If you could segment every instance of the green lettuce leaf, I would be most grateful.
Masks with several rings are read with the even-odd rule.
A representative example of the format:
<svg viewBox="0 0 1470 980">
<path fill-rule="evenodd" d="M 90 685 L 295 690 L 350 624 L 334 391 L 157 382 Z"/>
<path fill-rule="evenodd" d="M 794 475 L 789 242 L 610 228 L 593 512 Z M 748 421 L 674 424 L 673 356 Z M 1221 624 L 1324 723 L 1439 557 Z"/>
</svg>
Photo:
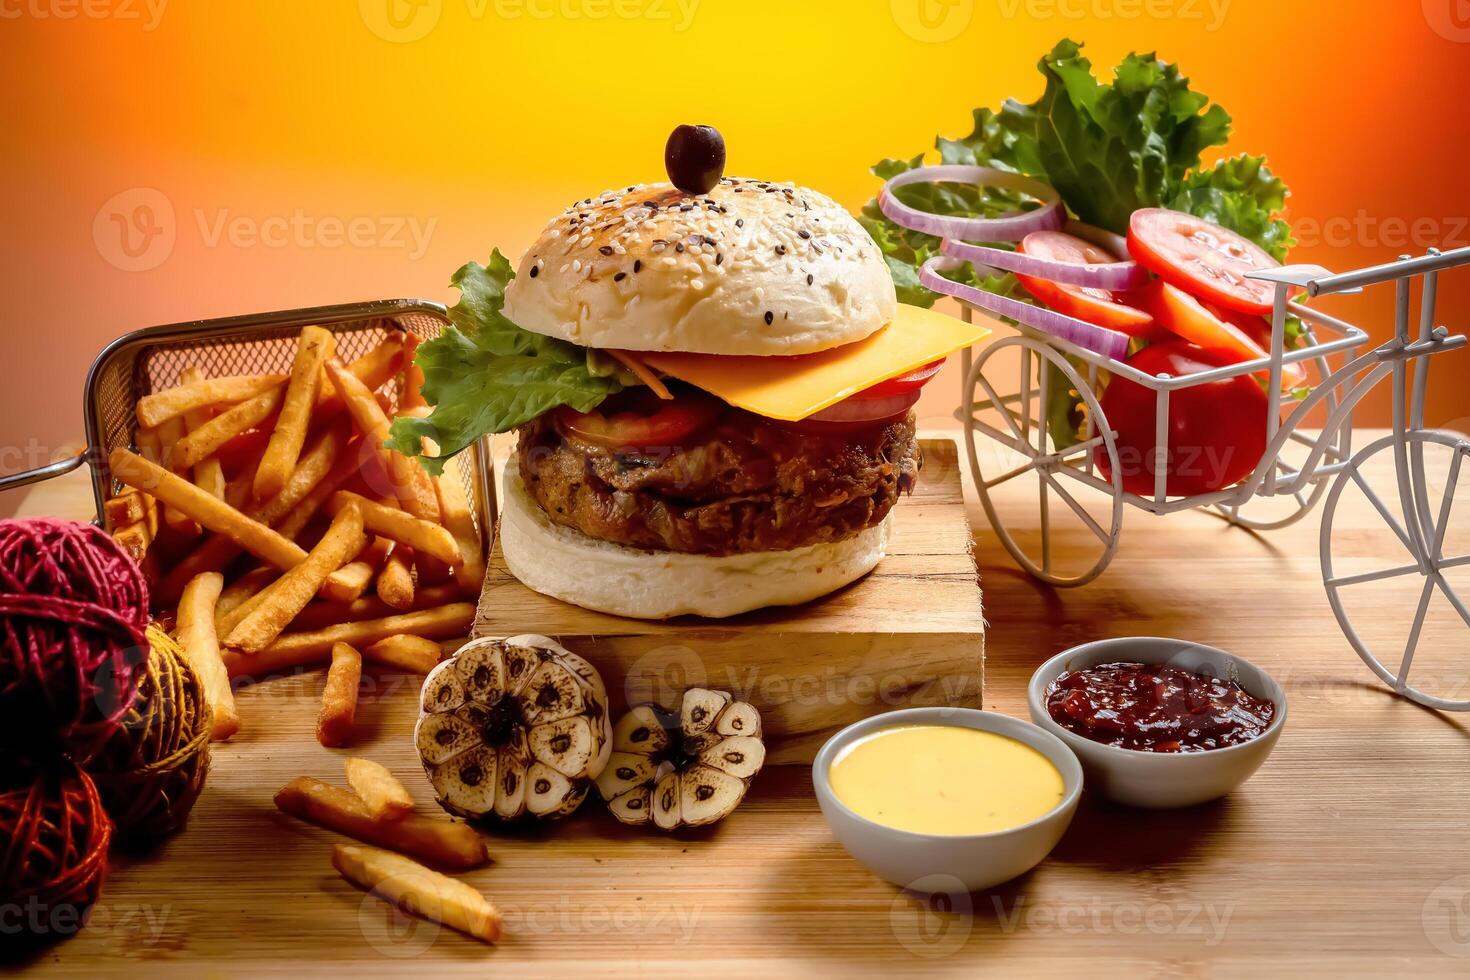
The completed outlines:
<svg viewBox="0 0 1470 980">
<path fill-rule="evenodd" d="M 486 435 L 509 431 L 559 406 L 566 405 L 585 413 L 624 387 L 624 374 L 582 347 L 521 329 L 502 315 L 505 289 L 515 275 L 508 260 L 496 249 L 485 267 L 471 261 L 455 273 L 450 284 L 461 291 L 460 301 L 448 311 L 451 324 L 440 337 L 419 345 L 416 362 L 424 373 L 423 395 L 434 410 L 426 418 L 405 417 L 394 420 L 387 447 L 419 459 L 432 475 L 442 472 L 444 462 Z M 422 447 L 425 436 L 439 445 L 439 455 L 427 455 Z"/>
<path fill-rule="evenodd" d="M 1236 231 L 1260 245 L 1278 261 L 1283 260 L 1295 242 L 1288 223 L 1276 215 L 1284 206 L 1288 191 L 1283 181 L 1268 169 L 1264 157 L 1243 155 L 1218 161 L 1213 169 L 1196 171 L 1188 176 L 1167 206 L 1200 217 Z"/>
</svg>

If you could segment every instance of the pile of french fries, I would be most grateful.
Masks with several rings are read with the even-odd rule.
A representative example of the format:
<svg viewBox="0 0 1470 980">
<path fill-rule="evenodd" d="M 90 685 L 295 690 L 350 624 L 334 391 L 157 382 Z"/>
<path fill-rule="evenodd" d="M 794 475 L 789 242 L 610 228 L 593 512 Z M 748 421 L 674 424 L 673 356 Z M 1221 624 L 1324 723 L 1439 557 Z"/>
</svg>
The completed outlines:
<svg viewBox="0 0 1470 980">
<path fill-rule="evenodd" d="M 393 331 L 376 348 L 348 364 L 339 359 L 332 332 L 308 326 L 300 334 L 290 373 L 208 378 L 196 367 L 181 372 L 177 386 L 147 395 L 137 403 L 137 452 L 119 448 L 110 455 L 111 474 L 128 488 L 105 504 L 107 527 L 149 576 L 157 609 L 176 609 L 176 632 L 205 688 L 214 714 L 214 738 L 227 739 L 240 728 L 230 681 L 330 664 L 317 733 L 324 746 L 350 743 L 362 662 L 426 674 L 442 656 L 438 640 L 467 636 L 485 571 L 484 549 L 462 481 L 452 465 L 441 478 L 431 477 L 417 462 L 387 448 L 389 388 L 396 385 L 400 413 L 423 412 L 422 377 L 413 364 L 416 339 Z"/>
<path fill-rule="evenodd" d="M 502 916 L 481 892 L 424 864 L 461 871 L 479 868 L 491 859 L 484 839 L 467 824 L 425 818 L 414 814 L 414 802 L 404 785 L 384 766 L 363 758 L 345 759 L 347 790 L 307 776 L 296 777 L 274 796 L 280 811 L 371 845 L 335 845 L 331 861 L 340 874 L 352 883 L 409 912 L 449 926 L 485 942 L 494 943 L 501 937 Z"/>
</svg>

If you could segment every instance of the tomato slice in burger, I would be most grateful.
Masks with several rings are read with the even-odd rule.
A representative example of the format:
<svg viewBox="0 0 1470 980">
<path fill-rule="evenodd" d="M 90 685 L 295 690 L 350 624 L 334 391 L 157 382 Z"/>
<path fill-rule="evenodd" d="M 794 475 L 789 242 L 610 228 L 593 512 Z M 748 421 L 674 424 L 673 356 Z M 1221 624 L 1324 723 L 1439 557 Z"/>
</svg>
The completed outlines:
<svg viewBox="0 0 1470 980">
<path fill-rule="evenodd" d="M 944 364 L 945 359 L 941 358 L 906 374 L 879 383 L 853 396 L 855 398 L 882 398 L 905 394 L 924 386 L 937 374 Z"/>
<path fill-rule="evenodd" d="M 716 400 L 698 393 L 680 391 L 673 400 L 661 400 L 645 388 L 613 396 L 592 412 L 580 413 L 565 405 L 555 410 L 553 420 L 564 436 L 607 449 L 650 449 L 677 446 L 714 421 L 721 413 L 722 405 Z"/>
<path fill-rule="evenodd" d="M 1255 243 L 1234 232 L 1194 216 L 1166 209 L 1148 208 L 1132 213 L 1127 240 L 1130 253 L 1135 261 L 1157 274 L 1163 280 L 1195 297 L 1238 312 L 1262 315 L 1271 312 L 1274 290 L 1272 283 L 1246 278 L 1249 272 L 1277 267 L 1281 264 Z"/>
<path fill-rule="evenodd" d="M 1147 335 L 1152 325 L 1152 316 L 1130 305 L 1108 290 L 1060 283 L 1032 276 L 1017 275 L 1017 279 L 1031 295 L 1050 308 L 1093 324 L 1137 336 Z M 1083 265 L 1112 264 L 1123 260 L 1096 245 L 1066 233 L 1054 231 L 1042 231 L 1028 234 L 1017 247 L 1021 253 L 1054 262 Z"/>
</svg>

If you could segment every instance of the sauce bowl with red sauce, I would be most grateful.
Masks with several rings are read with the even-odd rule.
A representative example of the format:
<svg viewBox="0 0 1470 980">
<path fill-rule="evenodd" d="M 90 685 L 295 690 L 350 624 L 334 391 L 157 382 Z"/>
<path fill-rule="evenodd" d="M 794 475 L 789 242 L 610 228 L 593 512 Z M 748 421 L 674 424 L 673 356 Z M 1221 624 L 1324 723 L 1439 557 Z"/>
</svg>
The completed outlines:
<svg viewBox="0 0 1470 980">
<path fill-rule="evenodd" d="M 1080 645 L 1051 658 L 1034 673 L 1027 692 L 1033 722 L 1062 740 L 1082 762 L 1087 787 L 1125 805 L 1158 809 L 1192 806 L 1226 795 L 1250 777 L 1268 757 L 1283 729 L 1287 712 L 1285 691 L 1262 670 L 1224 651 L 1187 641 L 1155 637 L 1124 637 Z"/>
</svg>

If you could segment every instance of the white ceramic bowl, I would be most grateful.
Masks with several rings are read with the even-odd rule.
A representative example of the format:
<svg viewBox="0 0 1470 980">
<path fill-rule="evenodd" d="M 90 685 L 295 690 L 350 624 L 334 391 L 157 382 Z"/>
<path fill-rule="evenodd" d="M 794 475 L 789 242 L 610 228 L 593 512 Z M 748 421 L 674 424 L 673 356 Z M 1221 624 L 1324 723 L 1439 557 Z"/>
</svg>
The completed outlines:
<svg viewBox="0 0 1470 980">
<path fill-rule="evenodd" d="M 1088 787 L 1119 803 L 1143 808 L 1162 809 L 1191 806 L 1226 795 L 1250 777 L 1268 757 L 1280 735 L 1288 713 L 1285 691 L 1263 671 L 1248 662 L 1216 648 L 1177 639 L 1154 637 L 1123 637 L 1078 645 L 1050 659 L 1034 672 L 1028 688 L 1028 702 L 1034 722 L 1066 743 L 1082 763 Z M 1276 706 L 1275 717 L 1264 733 L 1250 741 L 1223 748 L 1191 753 L 1154 753 L 1103 745 L 1069 731 L 1053 721 L 1046 708 L 1047 689 L 1061 673 L 1111 662 L 1165 664 L 1235 682 L 1248 693 L 1272 701 Z"/>
<path fill-rule="evenodd" d="M 1030 870 L 1048 855 L 1071 823 L 1084 779 L 1077 758 L 1058 738 L 1025 721 L 992 712 L 964 708 L 926 707 L 900 710 L 874 716 L 844 728 L 827 741 L 813 762 L 813 780 L 820 807 L 836 838 L 854 858 L 881 877 L 902 887 L 924 892 L 978 891 L 1005 882 Z M 900 830 L 870 821 L 851 810 L 832 793 L 829 776 L 831 763 L 846 746 L 875 730 L 896 725 L 948 725 L 987 731 L 1010 737 L 1036 749 L 1055 765 L 1064 779 L 1063 799 L 1052 811 L 1037 819 L 1007 831 L 970 835 L 933 835 Z"/>
</svg>

